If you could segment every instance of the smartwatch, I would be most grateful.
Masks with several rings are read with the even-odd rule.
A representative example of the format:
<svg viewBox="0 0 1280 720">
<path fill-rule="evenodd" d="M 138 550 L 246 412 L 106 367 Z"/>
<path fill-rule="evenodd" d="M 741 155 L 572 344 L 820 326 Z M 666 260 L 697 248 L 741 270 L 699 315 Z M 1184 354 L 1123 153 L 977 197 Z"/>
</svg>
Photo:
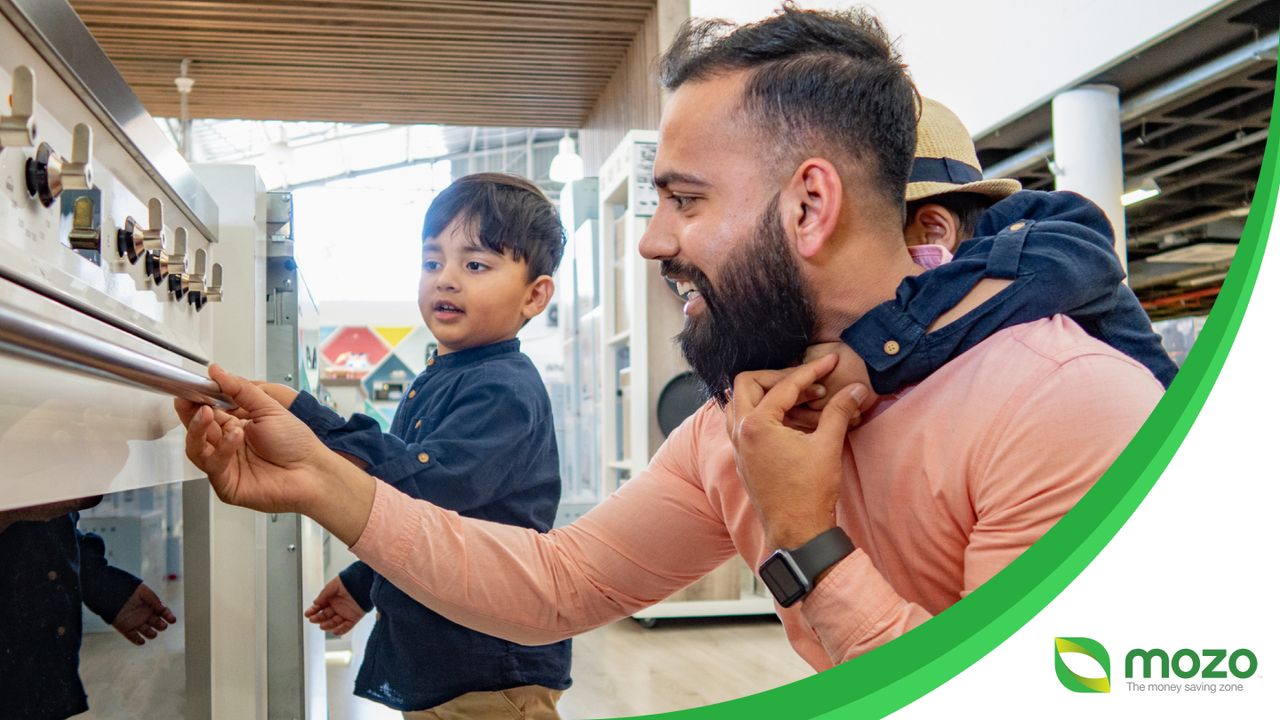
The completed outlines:
<svg viewBox="0 0 1280 720">
<path fill-rule="evenodd" d="M 855 546 L 841 527 L 834 527 L 822 533 L 798 548 L 777 550 L 759 567 L 759 576 L 779 604 L 786 609 L 811 593 L 820 574 L 853 552 Z"/>
</svg>

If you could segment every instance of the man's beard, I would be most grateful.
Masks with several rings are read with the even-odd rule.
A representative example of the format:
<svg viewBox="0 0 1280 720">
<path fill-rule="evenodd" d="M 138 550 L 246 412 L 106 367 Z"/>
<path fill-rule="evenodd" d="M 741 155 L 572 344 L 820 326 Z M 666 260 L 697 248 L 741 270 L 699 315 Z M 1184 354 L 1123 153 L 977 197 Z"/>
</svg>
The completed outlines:
<svg viewBox="0 0 1280 720">
<path fill-rule="evenodd" d="M 705 309 L 699 316 L 687 318 L 684 328 L 676 338 L 686 359 L 711 396 L 721 405 L 727 403 L 735 376 L 746 371 L 787 368 L 800 362 L 814 335 L 816 324 L 815 312 L 782 228 L 776 195 L 763 212 L 753 235 L 733 251 L 721 272 L 722 278 L 715 288 L 699 269 L 676 260 L 662 261 L 663 274 L 693 281 L 704 301 Z"/>
</svg>

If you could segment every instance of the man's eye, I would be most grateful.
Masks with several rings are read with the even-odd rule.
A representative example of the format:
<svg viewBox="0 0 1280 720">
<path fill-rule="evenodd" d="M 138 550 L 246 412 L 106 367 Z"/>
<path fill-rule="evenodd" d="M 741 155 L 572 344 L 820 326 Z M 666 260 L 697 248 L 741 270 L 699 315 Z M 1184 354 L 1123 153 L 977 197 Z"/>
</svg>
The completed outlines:
<svg viewBox="0 0 1280 720">
<path fill-rule="evenodd" d="M 687 196 L 672 194 L 671 199 L 677 209 L 681 210 L 686 209 L 693 201 L 695 199 Z"/>
</svg>

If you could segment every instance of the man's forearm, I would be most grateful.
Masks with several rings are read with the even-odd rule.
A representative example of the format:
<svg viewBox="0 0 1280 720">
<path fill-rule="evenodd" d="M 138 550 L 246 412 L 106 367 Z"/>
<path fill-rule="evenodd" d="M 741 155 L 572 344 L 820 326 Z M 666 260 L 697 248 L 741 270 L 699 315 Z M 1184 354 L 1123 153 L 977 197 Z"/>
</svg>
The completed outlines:
<svg viewBox="0 0 1280 720">
<path fill-rule="evenodd" d="M 313 519 L 348 546 L 354 545 L 366 526 L 373 503 L 377 480 L 336 453 L 324 453 L 318 460 L 315 471 L 317 489 L 310 498 L 301 504 L 299 511 Z"/>
</svg>

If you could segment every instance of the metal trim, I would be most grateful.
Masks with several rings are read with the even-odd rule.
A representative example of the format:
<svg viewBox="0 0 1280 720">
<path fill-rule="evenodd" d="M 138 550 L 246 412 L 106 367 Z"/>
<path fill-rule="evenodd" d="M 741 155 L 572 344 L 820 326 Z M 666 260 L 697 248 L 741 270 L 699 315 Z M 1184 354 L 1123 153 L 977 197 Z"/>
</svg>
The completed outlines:
<svg viewBox="0 0 1280 720">
<path fill-rule="evenodd" d="M 212 241 L 217 241 L 218 209 L 212 197 L 196 177 L 188 164 L 166 138 L 84 24 L 66 0 L 0 0 L 0 14 L 8 18 L 108 129 L 194 226 Z"/>
<path fill-rule="evenodd" d="M 146 341 L 159 347 L 203 365 L 208 365 L 208 360 L 201 356 L 186 350 L 156 335 L 111 314 L 107 311 L 72 296 L 50 285 L 44 285 L 0 267 L 0 280 L 6 280 L 47 298 Z"/>
<path fill-rule="evenodd" d="M 1280 33 L 1270 33 L 1147 90 L 1122 101 L 1120 109 L 1120 118 L 1122 125 L 1133 121 L 1169 102 L 1173 102 L 1189 93 L 1241 70 L 1250 65 L 1266 61 L 1275 62 L 1275 54 L 1280 44 Z M 1039 163 L 1049 159 L 1053 151 L 1053 140 L 1050 136 L 984 169 L 984 178 L 989 179 L 1012 177 L 1032 169 Z M 993 133 L 983 133 L 983 139 Z"/>
<path fill-rule="evenodd" d="M 236 405 L 212 380 L 181 368 L 53 321 L 33 319 L 6 303 L 0 302 L 0 352 L 39 363 L 152 391 L 156 391 L 226 410 L 234 409 Z"/>
</svg>

